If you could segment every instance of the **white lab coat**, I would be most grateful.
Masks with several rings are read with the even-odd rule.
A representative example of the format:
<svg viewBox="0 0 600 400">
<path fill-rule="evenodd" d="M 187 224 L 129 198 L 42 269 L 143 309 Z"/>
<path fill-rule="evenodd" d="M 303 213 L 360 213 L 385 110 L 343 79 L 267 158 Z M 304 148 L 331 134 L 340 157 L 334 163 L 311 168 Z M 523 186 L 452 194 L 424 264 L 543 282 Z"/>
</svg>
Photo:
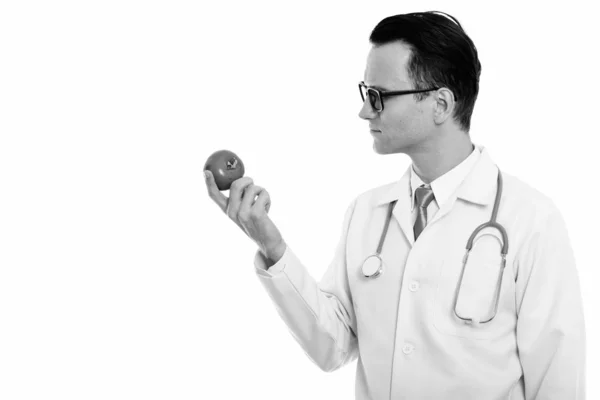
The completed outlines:
<svg viewBox="0 0 600 400">
<path fill-rule="evenodd" d="M 498 170 L 486 149 L 481 145 L 482 155 L 460 187 L 433 217 L 415 243 L 410 215 L 411 195 L 409 184 L 410 166 L 399 181 L 370 190 L 356 197 L 346 211 L 341 236 L 334 256 L 320 282 L 314 280 L 289 246 L 281 260 L 267 270 L 265 257 L 257 250 L 255 261 L 257 275 L 295 339 L 314 363 L 325 371 L 334 371 L 357 359 L 355 392 L 357 400 L 412 399 L 501 400 L 561 400 L 585 398 L 585 332 L 579 279 L 565 224 L 560 212 L 550 199 L 503 170 L 504 186 L 497 219 L 507 230 L 509 245 L 497 314 L 488 324 L 466 324 L 454 315 L 453 302 L 468 238 L 474 229 L 491 218 L 495 196 Z M 500 236 L 494 229 L 484 229 L 469 258 L 457 307 L 461 315 L 484 315 L 492 301 L 500 264 Z M 385 272 L 377 278 L 365 278 L 361 271 L 362 261 L 377 250 L 389 203 L 397 200 L 382 252 Z"/>
</svg>

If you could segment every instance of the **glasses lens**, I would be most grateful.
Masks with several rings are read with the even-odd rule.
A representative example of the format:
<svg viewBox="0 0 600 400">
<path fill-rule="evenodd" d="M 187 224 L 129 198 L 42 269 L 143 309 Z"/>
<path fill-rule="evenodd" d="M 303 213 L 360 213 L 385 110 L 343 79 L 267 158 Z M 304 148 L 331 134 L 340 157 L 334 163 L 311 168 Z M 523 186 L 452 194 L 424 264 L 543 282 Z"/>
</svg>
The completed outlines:
<svg viewBox="0 0 600 400">
<path fill-rule="evenodd" d="M 359 86 L 362 102 L 364 102 L 366 97 L 368 96 L 371 107 L 377 111 L 382 111 L 382 106 L 381 99 L 379 94 L 377 90 L 367 88 L 361 84 Z"/>
<path fill-rule="evenodd" d="M 362 102 L 366 101 L 365 100 L 366 92 L 366 87 L 361 84 L 359 84 L 359 88 L 361 96 Z"/>
<path fill-rule="evenodd" d="M 376 111 L 381 111 L 382 107 L 381 98 L 378 91 L 369 88 L 368 92 L 371 105 Z"/>
</svg>

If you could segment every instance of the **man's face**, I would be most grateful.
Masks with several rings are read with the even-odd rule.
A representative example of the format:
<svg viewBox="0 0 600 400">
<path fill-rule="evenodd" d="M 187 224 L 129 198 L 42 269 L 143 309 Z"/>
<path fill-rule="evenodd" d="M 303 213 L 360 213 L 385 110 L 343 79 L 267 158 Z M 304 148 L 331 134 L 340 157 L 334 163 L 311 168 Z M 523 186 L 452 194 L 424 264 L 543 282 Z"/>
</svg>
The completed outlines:
<svg viewBox="0 0 600 400">
<path fill-rule="evenodd" d="M 369 128 L 380 132 L 370 132 L 374 140 L 373 149 L 380 154 L 404 153 L 408 155 L 433 138 L 434 129 L 433 114 L 435 107 L 435 102 L 431 95 L 421 102 L 416 101 L 413 94 L 383 97 L 384 109 L 380 113 L 374 110 L 367 98 L 360 111 L 359 117 L 369 122 Z M 369 53 L 363 82 L 368 86 L 384 91 L 408 90 L 415 89 L 409 78 L 406 66 L 411 52 L 409 48 L 403 43 L 398 41 L 377 47 L 372 47 Z"/>
</svg>

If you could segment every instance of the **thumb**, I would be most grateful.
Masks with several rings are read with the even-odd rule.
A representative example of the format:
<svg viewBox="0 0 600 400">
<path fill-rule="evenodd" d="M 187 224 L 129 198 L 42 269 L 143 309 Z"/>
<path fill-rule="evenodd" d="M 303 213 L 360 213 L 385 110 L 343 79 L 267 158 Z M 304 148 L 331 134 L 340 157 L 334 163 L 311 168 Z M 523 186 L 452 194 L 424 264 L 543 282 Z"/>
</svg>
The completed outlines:
<svg viewBox="0 0 600 400">
<path fill-rule="evenodd" d="M 214 178 L 209 170 L 204 170 L 204 175 L 206 184 L 209 191 L 210 192 L 211 192 L 212 186 L 215 185 Z"/>
<path fill-rule="evenodd" d="M 204 170 L 204 175 L 209 197 L 211 197 L 223 212 L 226 212 L 228 203 L 228 198 L 224 195 L 221 192 L 218 188 L 215 182 L 211 171 L 207 170 Z"/>
</svg>

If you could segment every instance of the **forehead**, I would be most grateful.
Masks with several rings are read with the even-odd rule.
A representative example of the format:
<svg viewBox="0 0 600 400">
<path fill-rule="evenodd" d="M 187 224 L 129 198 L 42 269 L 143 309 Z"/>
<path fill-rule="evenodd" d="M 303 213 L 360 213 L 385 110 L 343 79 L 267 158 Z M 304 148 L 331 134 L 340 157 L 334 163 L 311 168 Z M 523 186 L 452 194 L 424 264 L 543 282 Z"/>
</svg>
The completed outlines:
<svg viewBox="0 0 600 400">
<path fill-rule="evenodd" d="M 409 80 L 406 66 L 411 53 L 410 48 L 405 44 L 399 41 L 395 41 L 381 46 L 373 46 L 369 52 L 364 77 L 364 81 L 367 86 L 378 86 L 388 90 L 399 87 L 403 83 L 409 83 Z"/>
</svg>

